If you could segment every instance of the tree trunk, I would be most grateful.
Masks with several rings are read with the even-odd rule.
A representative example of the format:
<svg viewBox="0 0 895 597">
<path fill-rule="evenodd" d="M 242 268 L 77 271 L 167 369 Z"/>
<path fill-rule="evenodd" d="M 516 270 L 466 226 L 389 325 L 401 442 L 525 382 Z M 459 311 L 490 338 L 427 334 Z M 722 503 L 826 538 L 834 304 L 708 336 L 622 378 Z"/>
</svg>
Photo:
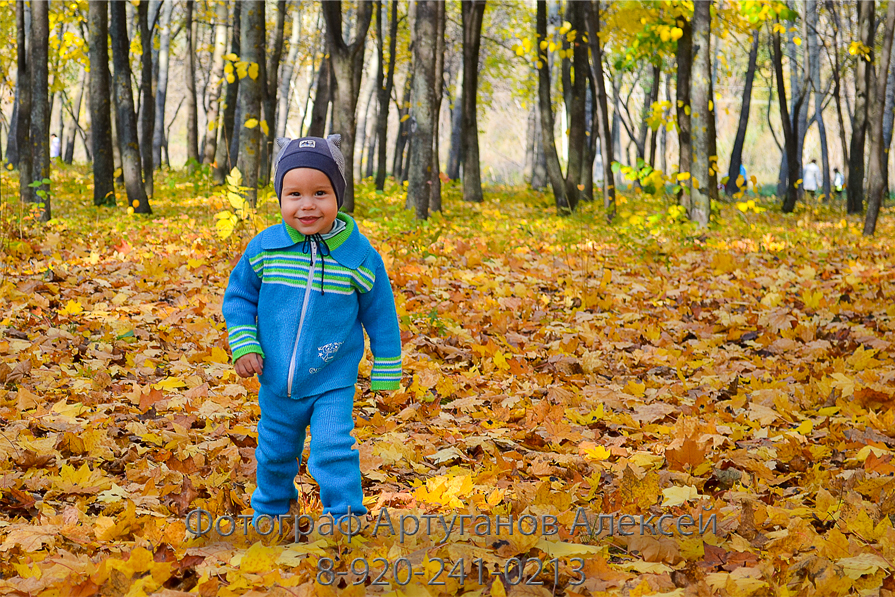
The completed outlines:
<svg viewBox="0 0 895 597">
<path fill-rule="evenodd" d="M 689 218 L 704 227 L 709 223 L 711 206 L 710 183 L 710 120 L 713 116 L 709 109 L 711 86 L 711 51 L 710 44 L 711 22 L 711 1 L 699 1 L 694 3 L 694 13 L 692 21 L 692 40 L 693 68 L 691 84 L 692 163 L 691 167 L 692 193 L 692 203 Z"/>
<path fill-rule="evenodd" d="M 644 98 L 641 110 L 641 123 L 636 142 L 637 148 L 637 157 L 645 162 L 647 157 L 646 148 L 647 150 L 646 142 L 649 129 L 648 120 L 652 103 L 657 100 L 658 96 L 660 81 L 661 67 L 658 63 L 650 65 L 651 75 L 651 80 L 649 90 L 644 87 Z M 651 164 L 653 158 L 649 158 Z"/>
<path fill-rule="evenodd" d="M 396 145 L 393 158 L 393 177 L 397 180 L 402 179 L 402 174 L 407 170 L 404 166 L 404 152 L 409 140 L 409 100 L 412 87 L 413 74 L 411 70 L 405 79 L 401 100 L 398 105 L 398 114 L 399 126 L 396 138 Z"/>
<path fill-rule="evenodd" d="M 599 37 L 601 13 L 601 4 L 599 0 L 589 3 L 587 12 L 588 26 L 588 36 L 592 57 L 590 65 L 592 77 L 595 83 L 597 118 L 603 173 L 603 199 L 607 220 L 611 223 L 615 215 L 615 177 L 611 167 L 614 160 L 612 139 L 608 116 L 608 100 L 606 90 L 603 66 L 603 45 Z"/>
<path fill-rule="evenodd" d="M 413 137 L 413 146 L 409 156 L 409 168 L 407 194 L 407 201 L 414 209 L 416 219 L 428 219 L 432 180 L 436 174 L 432 172 L 433 124 L 435 76 L 435 52 L 438 11 L 435 0 L 415 0 L 415 21 L 412 28 L 412 66 L 414 74 L 411 95 L 411 129 Z"/>
<path fill-rule="evenodd" d="M 847 214 L 862 214 L 864 207 L 864 156 L 865 140 L 868 117 L 868 96 L 871 70 L 874 56 L 874 18 L 875 2 L 871 0 L 857 2 L 858 14 L 858 40 L 864 43 L 869 49 L 868 59 L 858 58 L 855 70 L 855 109 L 849 153 L 849 168 L 847 188 Z"/>
<path fill-rule="evenodd" d="M 366 94 L 366 99 L 364 103 L 363 118 L 358 124 L 358 131 L 359 139 L 357 140 L 358 152 L 357 165 L 359 172 L 363 173 L 366 169 L 364 162 L 364 155 L 367 150 L 368 139 L 371 145 L 375 143 L 375 130 L 368 135 L 367 131 L 370 119 L 370 111 L 374 103 L 374 99 L 376 90 L 376 80 L 368 80 L 368 90 Z M 361 178 L 365 178 L 365 174 L 361 174 Z"/>
<path fill-rule="evenodd" d="M 278 75 L 284 43 L 285 17 L 287 11 L 286 0 L 277 0 L 277 9 L 276 26 L 274 31 L 273 46 L 269 51 L 266 67 L 262 69 L 264 78 L 263 85 L 263 98 L 264 120 L 267 126 L 267 132 L 262 131 L 262 141 L 259 180 L 260 186 L 265 186 L 269 183 L 274 151 L 274 141 L 277 123 L 276 119 L 277 105 Z M 286 96 L 288 102 L 288 92 Z"/>
<path fill-rule="evenodd" d="M 343 210 L 350 213 L 354 211 L 354 145 L 356 134 L 356 109 L 363 65 L 365 40 L 372 17 L 373 5 L 372 0 L 358 0 L 356 17 L 357 23 L 354 41 L 349 43 L 344 40 L 342 26 L 341 0 L 333 0 L 322 4 L 326 26 L 327 46 L 330 56 L 330 65 L 332 69 L 333 127 L 342 137 L 341 149 L 345 159 L 345 169 L 346 187 L 343 202 Z"/>
<path fill-rule="evenodd" d="M 32 201 L 33 193 L 30 185 L 33 179 L 33 166 L 31 146 L 31 134 L 32 102 L 31 79 L 32 74 L 29 54 L 30 24 L 26 24 L 25 14 L 27 7 L 26 2 L 16 2 L 17 46 L 17 116 L 15 120 L 15 133 L 10 135 L 15 141 L 14 151 L 8 150 L 8 158 L 12 164 L 18 167 L 19 173 L 20 201 L 23 203 Z"/>
<path fill-rule="evenodd" d="M 146 195 L 151 197 L 154 193 L 152 156 L 155 100 L 152 94 L 152 37 L 149 19 L 149 6 L 147 2 L 141 2 L 138 8 L 139 25 L 142 49 L 141 62 L 141 87 L 140 134 L 139 139 L 143 172 L 143 178 Z"/>
<path fill-rule="evenodd" d="M 463 197 L 465 201 L 482 202 L 483 198 L 481 178 L 477 118 L 477 95 L 479 68 L 479 57 L 483 19 L 486 4 L 485 0 L 470 0 L 461 4 L 461 11 L 463 46 L 462 50 L 463 80 L 461 107 L 462 111 L 461 124 L 461 146 Z"/>
<path fill-rule="evenodd" d="M 200 157 L 198 147 L 198 114 L 195 71 L 196 53 L 197 49 L 193 29 L 193 11 L 196 0 L 185 0 L 185 23 L 186 47 L 185 67 L 186 91 L 187 125 L 187 163 L 190 170 L 199 164 Z"/>
<path fill-rule="evenodd" d="M 748 185 L 748 180 L 743 180 L 741 184 L 738 179 L 740 175 L 740 170 L 742 163 L 742 155 L 749 118 L 752 90 L 756 65 L 759 41 L 759 30 L 755 29 L 753 33 L 753 38 L 749 56 L 741 105 L 742 103 L 734 144 L 729 163 L 728 178 L 726 185 L 726 191 L 729 196 L 744 192 Z"/>
<path fill-rule="evenodd" d="M 458 83 L 455 87 L 456 92 L 454 96 L 450 98 L 451 129 L 450 144 L 446 174 L 449 179 L 454 180 L 460 178 L 462 126 L 462 106 L 461 95 L 463 70 L 462 64 L 457 73 L 458 79 Z"/>
<path fill-rule="evenodd" d="M 13 106 L 7 137 L 7 149 L 6 156 L 8 168 L 18 168 L 21 156 L 27 153 L 30 160 L 30 151 L 24 152 L 20 150 L 20 137 L 24 129 L 30 129 L 30 101 L 28 110 L 20 110 L 21 96 L 27 87 L 27 98 L 30 100 L 30 79 L 27 75 L 28 69 L 27 55 L 28 55 L 27 41 L 30 30 L 30 23 L 26 25 L 26 17 L 25 13 L 28 8 L 27 3 L 15 3 L 16 17 L 16 38 L 17 72 Z M 19 127 L 19 121 L 27 115 L 29 119 L 27 127 Z M 30 140 L 27 145 L 30 147 Z"/>
<path fill-rule="evenodd" d="M 659 130 L 658 128 L 654 129 L 650 128 L 649 134 L 650 136 L 648 164 L 655 169 L 656 165 L 657 138 Z M 654 76 L 653 87 L 651 95 L 650 112 L 653 103 L 658 101 L 661 79 L 661 65 L 654 65 Z"/>
<path fill-rule="evenodd" d="M 693 35 L 691 24 L 680 16 L 677 20 L 677 26 L 682 29 L 683 35 L 678 39 L 676 51 L 677 73 L 676 102 L 679 148 L 678 174 L 690 174 L 692 166 L 691 86 L 692 71 Z M 693 201 L 692 192 L 692 176 L 688 180 L 678 182 L 681 188 L 678 199 L 680 205 L 690 213 Z"/>
<path fill-rule="evenodd" d="M 596 153 L 597 125 L 597 113 L 595 105 L 596 90 L 591 76 L 588 59 L 588 69 L 586 70 L 585 119 L 587 126 L 584 143 L 583 162 L 581 172 L 582 198 L 589 203 L 594 201 L 594 162 Z M 586 19 L 583 19 L 583 25 L 582 35 L 586 35 Z M 587 5 L 584 4 L 582 10 L 587 11 Z M 581 40 L 586 43 L 586 39 Z M 587 45 L 584 50 L 587 51 Z"/>
<path fill-rule="evenodd" d="M 384 76 L 384 86 L 378 87 L 378 97 L 379 111 L 376 136 L 378 141 L 377 169 L 375 186 L 377 190 L 383 190 L 386 177 L 387 151 L 387 133 L 389 106 L 391 94 L 395 83 L 395 76 L 398 22 L 398 8 L 396 0 L 392 0 L 390 4 L 391 10 L 391 15 L 389 23 L 389 59 L 388 71 Z"/>
<path fill-rule="evenodd" d="M 794 41 L 795 33 L 791 31 L 793 23 L 788 20 L 787 27 L 786 53 L 789 63 L 790 85 L 792 96 L 790 102 L 790 112 L 794 131 L 799 131 L 796 136 L 796 153 L 799 176 L 796 180 L 801 177 L 802 151 L 806 129 L 805 124 L 806 110 L 796 110 L 795 103 L 802 93 L 799 68 L 798 67 L 798 55 L 796 45 Z M 784 146 L 781 156 L 778 178 L 777 195 L 784 198 L 787 193 L 787 185 L 789 168 L 787 151 Z M 787 6 L 792 7 L 792 3 L 787 1 Z"/>
<path fill-rule="evenodd" d="M 806 34 L 808 50 L 809 79 L 811 83 L 814 99 L 814 114 L 817 124 L 821 147 L 821 153 L 823 184 L 823 199 L 826 203 L 831 196 L 831 179 L 826 130 L 823 118 L 823 107 L 824 93 L 820 91 L 821 81 L 820 54 L 817 36 L 818 16 L 818 5 L 817 0 L 808 0 L 806 7 Z"/>
<path fill-rule="evenodd" d="M 569 156 L 565 182 L 565 201 L 556 205 L 560 213 L 574 211 L 583 197 L 581 181 L 581 174 L 584 167 L 586 152 L 586 137 L 585 133 L 587 76 L 589 70 L 588 59 L 588 49 L 584 39 L 586 29 L 584 15 L 584 4 L 580 2 L 569 2 L 568 7 L 569 22 L 576 34 L 573 44 L 573 76 L 569 109 L 569 123 L 581 123 L 575 126 L 569 126 L 568 138 Z"/>
<path fill-rule="evenodd" d="M 883 146 L 883 116 L 893 42 L 893 32 L 895 32 L 895 1 L 890 0 L 887 5 L 887 9 L 882 51 L 879 69 L 872 73 L 870 96 L 873 100 L 869 126 L 871 143 L 870 148 L 868 180 L 868 206 L 863 233 L 864 237 L 874 234 L 878 217 L 886 190 L 883 172 L 888 166 L 888 157 Z"/>
<path fill-rule="evenodd" d="M 44 204 L 40 220 L 46 223 L 51 217 L 50 186 L 49 182 L 50 170 L 49 146 L 50 124 L 50 111 L 48 87 L 49 77 L 49 1 L 36 0 L 31 3 L 31 42 L 29 60 L 31 72 L 31 112 L 30 133 L 32 169 L 32 178 L 36 185 L 33 189 L 32 201 Z"/>
<path fill-rule="evenodd" d="M 808 78 L 803 82 L 799 80 L 800 73 L 798 67 L 799 50 L 795 42 L 796 32 L 792 32 L 787 35 L 787 49 L 792 66 L 790 70 L 793 93 L 792 103 L 803 97 L 808 97 L 807 90 L 802 90 L 802 85 L 809 85 Z M 793 127 L 797 133 L 796 137 L 797 143 L 797 161 L 799 168 L 800 179 L 803 162 L 804 142 L 807 132 L 808 110 L 809 102 L 803 100 L 798 110 L 793 109 L 793 115 L 797 114 L 798 123 Z M 788 2 L 788 6 L 796 12 L 802 3 Z M 804 70 L 805 74 L 810 73 L 806 63 Z M 792 29 L 793 23 L 788 23 L 788 27 Z"/>
<path fill-rule="evenodd" d="M 534 105 L 529 116 L 533 124 L 532 150 L 532 167 L 531 186 L 533 190 L 543 191 L 547 185 L 547 171 L 546 156 L 541 137 L 540 112 L 538 106 Z"/>
<path fill-rule="evenodd" d="M 887 79 L 883 119 L 883 148 L 886 166 L 882 170 L 884 182 L 884 200 L 889 196 L 889 171 L 888 164 L 890 153 L 891 142 L 893 134 L 893 124 L 895 124 L 895 68 L 891 67 L 893 59 L 890 55 L 890 67 Z"/>
<path fill-rule="evenodd" d="M 294 10 L 289 45 L 289 52 L 283 67 L 283 72 L 279 82 L 276 128 L 276 137 L 285 137 L 289 113 L 292 81 L 300 47 L 301 33 L 301 17 L 302 13 L 298 10 Z M 274 143 L 273 148 L 275 153 L 272 157 L 272 162 L 275 161 L 278 148 Z M 302 132 L 299 127 L 299 138 Z"/>
<path fill-rule="evenodd" d="M 90 0 L 88 10 L 89 20 L 90 98 L 91 140 L 93 159 L 94 206 L 115 206 L 114 181 L 114 163 L 110 98 L 109 94 L 110 82 L 108 47 L 108 3 L 104 0 Z"/>
<path fill-rule="evenodd" d="M 548 59 L 547 55 L 539 50 L 538 69 L 538 99 L 541 127 L 541 140 L 547 160 L 547 175 L 554 193 L 556 205 L 564 208 L 568 206 L 565 195 L 565 185 L 555 143 L 554 130 L 554 117 L 552 109 L 550 74 Z M 538 47 L 542 41 L 547 39 L 547 9 L 545 0 L 537 0 L 536 30 Z"/>
<path fill-rule="evenodd" d="M 617 72 L 609 74 L 612 87 L 613 103 L 613 110 L 611 130 L 613 154 L 617 161 L 621 161 L 622 154 L 621 143 L 621 120 L 620 93 L 619 88 L 621 81 L 621 75 Z"/>
<path fill-rule="evenodd" d="M 384 110 L 379 99 L 379 93 L 384 85 L 384 72 L 385 66 L 383 30 L 382 23 L 382 0 L 375 0 L 376 26 L 376 37 L 377 41 L 376 50 L 377 73 L 371 89 L 372 98 L 376 103 L 376 112 L 374 116 L 374 121 L 369 134 L 370 138 L 367 149 L 366 164 L 364 171 L 364 178 L 370 178 L 374 176 L 377 151 L 379 114 Z M 387 115 L 388 103 L 384 107 Z"/>
<path fill-rule="evenodd" d="M 239 134 L 235 126 L 235 120 L 238 104 L 239 77 L 236 72 L 232 71 L 226 74 L 227 85 L 222 109 L 221 128 L 221 135 L 216 150 L 214 176 L 214 183 L 220 185 L 224 183 L 226 176 L 236 165 L 237 153 L 231 152 L 231 146 Z M 241 2 L 234 2 L 233 13 L 233 25 L 230 43 L 230 53 L 238 56 L 241 51 Z"/>
<path fill-rule="evenodd" d="M 833 34 L 833 51 L 834 67 L 832 70 L 832 74 L 834 85 L 833 91 L 836 107 L 840 145 L 843 158 L 842 164 L 843 172 L 843 179 L 847 181 L 849 176 L 849 171 L 848 167 L 849 161 L 848 145 L 844 123 L 841 101 L 841 75 L 842 71 L 840 67 L 839 56 L 839 41 L 838 32 L 840 25 L 838 11 L 835 3 L 829 3 L 830 11 L 833 22 L 832 32 Z"/>
<path fill-rule="evenodd" d="M 661 127 L 660 142 L 660 157 L 659 168 L 663 173 L 667 173 L 667 137 L 668 127 L 663 124 Z M 665 101 L 669 107 L 672 105 L 671 100 L 671 78 L 667 74 L 665 80 L 664 95 Z M 667 119 L 669 115 L 669 109 L 665 109 L 663 112 L 663 118 Z"/>
<path fill-rule="evenodd" d="M 111 2 L 110 32 L 112 45 L 117 116 L 117 129 L 121 151 L 122 169 L 129 206 L 137 213 L 152 213 L 141 176 L 142 167 L 137 135 L 137 125 L 131 85 L 130 55 L 130 44 L 127 37 L 126 16 L 126 4 L 122 2 Z"/>
<path fill-rule="evenodd" d="M 385 81 L 385 40 L 383 36 L 383 9 L 382 0 L 375 0 L 374 9 L 376 17 L 376 43 L 377 65 L 376 78 L 373 86 L 377 107 L 376 118 L 371 135 L 367 156 L 367 161 L 364 178 L 373 177 L 376 160 L 378 146 L 384 146 L 385 140 L 378 137 L 379 124 L 384 114 L 387 118 L 388 110 L 388 97 L 383 104 L 381 96 Z"/>
<path fill-rule="evenodd" d="M 158 71 L 155 101 L 155 113 L 152 142 L 153 158 L 153 165 L 160 169 L 162 164 L 161 149 L 165 142 L 165 114 L 168 78 L 170 53 L 171 29 L 171 23 L 174 1 L 168 0 L 162 4 L 160 16 L 160 48 L 158 54 Z"/>
<path fill-rule="evenodd" d="M 325 56 L 322 61 L 318 71 L 315 96 L 309 128 L 307 136 L 321 137 L 325 134 L 326 118 L 331 98 L 331 59 Z"/>
<path fill-rule="evenodd" d="M 787 157 L 787 177 L 786 192 L 783 205 L 783 213 L 790 213 L 794 211 L 798 198 L 799 188 L 796 182 L 799 178 L 800 166 L 796 157 L 797 149 L 797 132 L 793 128 L 798 126 L 798 122 L 791 119 L 787 105 L 786 98 L 785 82 L 783 74 L 781 42 L 779 32 L 773 30 L 772 34 L 773 50 L 773 60 L 777 84 L 778 100 L 783 131 L 785 149 Z M 801 96 L 793 107 L 795 112 L 801 107 Z"/>
<path fill-rule="evenodd" d="M 257 206 L 258 162 L 260 156 L 261 128 L 257 124 L 261 119 L 262 81 L 260 75 L 255 78 L 246 75 L 241 82 L 239 97 L 240 108 L 236 124 L 239 132 L 238 167 L 243 176 L 244 185 L 247 189 L 246 198 L 253 208 Z M 265 1 L 241 1 L 241 44 L 240 59 L 260 66 L 264 62 L 265 40 Z M 256 123 L 251 129 L 245 124 L 254 119 Z"/>
<path fill-rule="evenodd" d="M 435 78 L 433 114 L 433 156 L 432 165 L 433 175 L 430 200 L 430 212 L 441 211 L 442 207 L 439 133 L 439 125 L 444 84 L 444 61 L 446 17 L 446 2 L 436 2 L 437 16 L 437 27 L 435 49 L 436 54 L 435 61 Z"/>
<path fill-rule="evenodd" d="M 241 87 L 237 99 L 237 106 L 234 115 L 234 126 L 232 138 L 230 142 L 229 153 L 233 162 L 234 167 L 239 167 L 240 145 L 241 133 L 245 119 L 243 116 L 243 92 Z M 238 5 L 241 11 L 241 1 Z"/>
<path fill-rule="evenodd" d="M 88 73 L 83 69 L 79 78 L 78 89 L 75 102 L 71 109 L 72 122 L 63 138 L 63 161 L 67 164 L 72 164 L 76 137 L 80 129 L 79 120 Z"/>
<path fill-rule="evenodd" d="M 224 78 L 224 57 L 227 39 L 227 23 L 229 15 L 229 0 L 219 0 L 215 7 L 214 46 L 212 57 L 211 72 L 209 83 L 208 99 L 207 128 L 206 140 L 203 150 L 203 162 L 210 165 L 215 161 L 220 115 L 220 101 Z"/>
<path fill-rule="evenodd" d="M 715 110 L 716 100 L 714 90 L 714 82 L 715 78 L 714 75 L 710 77 L 709 86 L 709 100 L 708 104 L 709 112 L 708 126 L 709 162 L 710 166 L 709 171 L 709 194 L 712 201 L 720 201 L 720 196 L 718 186 L 718 170 L 717 131 L 716 133 L 717 115 Z M 713 74 L 716 69 L 713 68 Z"/>
</svg>

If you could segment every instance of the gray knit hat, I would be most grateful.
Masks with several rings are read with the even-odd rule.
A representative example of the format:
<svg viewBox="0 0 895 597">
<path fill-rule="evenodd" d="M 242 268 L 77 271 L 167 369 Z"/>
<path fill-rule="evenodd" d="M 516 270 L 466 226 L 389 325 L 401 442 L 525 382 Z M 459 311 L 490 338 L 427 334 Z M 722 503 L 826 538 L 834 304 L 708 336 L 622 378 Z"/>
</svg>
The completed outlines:
<svg viewBox="0 0 895 597">
<path fill-rule="evenodd" d="M 279 150 L 274 166 L 275 170 L 274 187 L 279 202 L 281 197 L 283 179 L 287 171 L 297 168 L 312 168 L 322 172 L 328 176 L 335 192 L 339 209 L 342 207 L 346 185 L 344 157 L 340 149 L 341 135 L 335 134 L 326 138 L 314 137 L 305 137 L 298 139 L 291 139 L 283 137 L 276 139 Z"/>
</svg>

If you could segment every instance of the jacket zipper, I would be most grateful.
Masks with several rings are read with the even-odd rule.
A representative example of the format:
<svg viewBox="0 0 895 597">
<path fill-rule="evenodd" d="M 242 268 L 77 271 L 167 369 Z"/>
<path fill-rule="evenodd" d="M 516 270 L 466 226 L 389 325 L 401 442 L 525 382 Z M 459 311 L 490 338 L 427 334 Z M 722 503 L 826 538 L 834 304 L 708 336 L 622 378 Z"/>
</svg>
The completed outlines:
<svg viewBox="0 0 895 597">
<path fill-rule="evenodd" d="M 315 270 L 314 270 L 317 247 L 315 241 L 310 241 L 311 251 L 311 263 L 310 270 L 308 275 L 303 303 L 299 321 L 298 329 L 291 357 L 288 375 L 287 392 L 287 397 L 291 398 L 293 378 L 295 371 L 297 351 L 301 335 L 312 286 Z"/>
</svg>

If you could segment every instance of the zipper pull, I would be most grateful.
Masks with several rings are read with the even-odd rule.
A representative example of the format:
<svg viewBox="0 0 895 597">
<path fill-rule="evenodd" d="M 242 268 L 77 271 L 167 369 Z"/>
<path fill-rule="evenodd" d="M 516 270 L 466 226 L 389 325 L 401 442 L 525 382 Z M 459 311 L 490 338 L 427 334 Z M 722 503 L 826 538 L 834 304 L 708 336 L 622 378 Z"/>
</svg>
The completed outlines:
<svg viewBox="0 0 895 597">
<path fill-rule="evenodd" d="M 310 244 L 311 244 L 311 263 L 312 267 L 314 265 L 317 252 L 317 246 L 316 242 L 312 240 Z"/>
</svg>

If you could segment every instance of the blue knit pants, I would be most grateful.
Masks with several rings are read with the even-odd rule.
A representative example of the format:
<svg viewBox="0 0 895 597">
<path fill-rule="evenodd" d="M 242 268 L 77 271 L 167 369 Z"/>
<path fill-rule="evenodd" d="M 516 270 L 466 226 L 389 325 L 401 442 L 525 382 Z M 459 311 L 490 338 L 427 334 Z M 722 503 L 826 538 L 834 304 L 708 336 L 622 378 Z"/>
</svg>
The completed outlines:
<svg viewBox="0 0 895 597">
<path fill-rule="evenodd" d="M 363 499 L 358 451 L 353 448 L 356 439 L 350 435 L 354 427 L 353 410 L 355 387 L 350 386 L 299 399 L 273 395 L 262 387 L 259 393 L 261 416 L 258 426 L 258 445 L 255 451 L 257 466 L 257 486 L 251 498 L 251 504 L 254 510 L 253 525 L 263 513 L 273 516 L 288 513 L 290 500 L 298 498 L 294 482 L 306 435 L 305 430 L 310 424 L 311 440 L 308 470 L 320 486 L 320 498 L 324 508 L 323 515 L 330 514 L 337 520 L 349 511 L 360 516 L 366 514 Z"/>
</svg>

